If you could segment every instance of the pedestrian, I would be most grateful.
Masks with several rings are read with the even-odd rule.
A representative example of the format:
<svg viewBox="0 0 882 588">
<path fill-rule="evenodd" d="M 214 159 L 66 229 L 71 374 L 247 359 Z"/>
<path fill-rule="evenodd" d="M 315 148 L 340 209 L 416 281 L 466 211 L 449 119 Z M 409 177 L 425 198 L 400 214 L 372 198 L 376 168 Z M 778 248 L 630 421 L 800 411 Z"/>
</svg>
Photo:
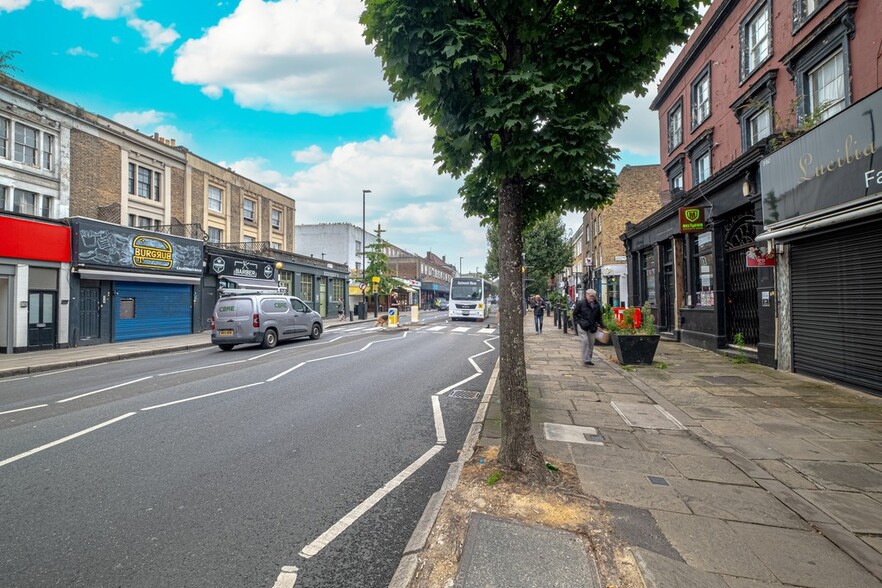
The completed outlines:
<svg viewBox="0 0 882 588">
<path fill-rule="evenodd" d="M 585 365 L 594 365 L 592 359 L 595 340 L 595 334 L 599 328 L 606 328 L 603 323 L 601 306 L 596 299 L 596 291 L 592 289 L 585 290 L 585 298 L 576 304 L 573 313 L 573 320 L 575 325 L 578 325 L 578 335 L 581 342 L 582 354 L 582 358 Z"/>
<path fill-rule="evenodd" d="M 541 334 L 542 330 L 545 307 L 545 303 L 541 296 L 537 295 L 532 298 L 531 308 L 533 308 L 535 329 L 537 334 Z"/>
</svg>

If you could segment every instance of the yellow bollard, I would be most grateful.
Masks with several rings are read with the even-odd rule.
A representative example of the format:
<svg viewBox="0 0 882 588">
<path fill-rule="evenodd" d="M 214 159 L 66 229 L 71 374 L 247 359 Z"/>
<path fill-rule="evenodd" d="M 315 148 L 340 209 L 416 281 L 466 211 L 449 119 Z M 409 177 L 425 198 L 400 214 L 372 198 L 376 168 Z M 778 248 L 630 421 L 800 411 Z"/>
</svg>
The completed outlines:
<svg viewBox="0 0 882 588">
<path fill-rule="evenodd" d="M 388 327 L 398 327 L 398 317 L 397 308 L 393 307 L 388 308 Z"/>
</svg>

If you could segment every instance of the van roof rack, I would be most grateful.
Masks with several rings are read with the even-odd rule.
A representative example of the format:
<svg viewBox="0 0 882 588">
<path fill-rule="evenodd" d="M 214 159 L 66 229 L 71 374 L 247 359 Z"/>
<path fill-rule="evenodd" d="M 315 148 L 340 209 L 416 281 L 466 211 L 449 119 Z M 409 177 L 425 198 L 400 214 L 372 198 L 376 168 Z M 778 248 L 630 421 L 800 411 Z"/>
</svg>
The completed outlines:
<svg viewBox="0 0 882 588">
<path fill-rule="evenodd" d="M 242 295 L 275 294 L 273 295 L 287 294 L 286 288 L 280 286 L 277 288 L 220 288 L 219 291 L 221 297 L 229 296 Z"/>
</svg>

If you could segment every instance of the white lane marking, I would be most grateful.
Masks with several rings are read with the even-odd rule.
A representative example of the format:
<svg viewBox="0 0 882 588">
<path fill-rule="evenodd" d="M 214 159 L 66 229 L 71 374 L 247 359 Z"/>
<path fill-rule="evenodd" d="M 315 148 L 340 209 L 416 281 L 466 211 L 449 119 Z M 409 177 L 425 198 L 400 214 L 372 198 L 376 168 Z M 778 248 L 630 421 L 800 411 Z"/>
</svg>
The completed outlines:
<svg viewBox="0 0 882 588">
<path fill-rule="evenodd" d="M 282 372 L 281 373 L 266 380 L 268 382 L 272 382 L 292 372 L 306 364 L 306 362 L 302 362 Z"/>
<path fill-rule="evenodd" d="M 258 386 L 265 382 L 255 382 L 257 383 L 248 384 L 223 390 L 173 401 L 140 409 L 142 411 L 146 411 L 178 404 L 191 401 L 214 396 L 251 387 Z"/>
<path fill-rule="evenodd" d="M 452 329 L 452 332 L 462 333 L 465 332 L 470 332 L 472 328 L 468 327 L 457 327 Z"/>
<path fill-rule="evenodd" d="M 32 375 L 28 377 L 36 378 L 43 377 L 50 375 L 56 375 L 62 373 L 90 368 L 108 364 L 105 362 L 103 363 L 86 365 L 63 369 L 64 370 L 55 370 Z"/>
<path fill-rule="evenodd" d="M 393 490 L 408 478 L 444 448 L 442 445 L 435 445 L 382 487 L 376 491 L 364 501 L 354 508 L 320 536 L 300 551 L 298 555 L 307 559 L 317 555 L 322 549 L 353 524 L 363 515 Z"/>
<path fill-rule="evenodd" d="M 42 405 L 37 405 L 29 407 L 24 408 L 16 409 L 0 412 L 0 415 L 8 414 L 13 413 L 30 410 L 43 407 L 47 407 L 49 404 L 40 404 Z"/>
<path fill-rule="evenodd" d="M 446 433 L 443 420 L 443 417 L 440 406 L 440 401 L 438 395 L 432 395 L 431 399 L 433 411 L 435 428 L 436 431 L 437 443 L 442 445 L 447 443 Z"/>
<path fill-rule="evenodd" d="M 110 390 L 133 384 L 153 378 L 152 376 L 145 377 L 97 390 L 57 401 L 57 403 L 63 403 Z"/>
<path fill-rule="evenodd" d="M 433 394 L 439 396 L 457 387 L 478 377 L 482 374 L 480 372 L 472 375 L 443 389 Z"/>
<path fill-rule="evenodd" d="M 0 467 L 4 466 L 29 456 L 66 442 L 87 434 L 137 414 L 136 412 L 130 412 L 123 415 L 60 439 L 4 460 L 0 462 Z"/>
<path fill-rule="evenodd" d="M 232 365 L 249 361 L 244 359 L 242 360 L 238 360 L 222 363 L 190 368 L 178 370 L 170 372 L 161 373 L 156 376 L 161 377 L 201 370 Z"/>
<path fill-rule="evenodd" d="M 296 566 L 283 566 L 279 575 L 273 587 L 274 588 L 293 588 L 296 582 L 298 569 Z"/>
<path fill-rule="evenodd" d="M 438 331 L 443 330 L 447 328 L 446 326 L 434 326 L 427 329 L 425 330 L 432 331 Z"/>
<path fill-rule="evenodd" d="M 360 353 L 365 351 L 375 344 L 393 341 L 399 339 L 403 339 L 409 334 L 405 331 L 401 337 L 395 337 L 391 339 L 387 339 L 369 342 L 360 349 L 353 351 L 309 360 L 305 361 L 266 380 L 268 382 L 272 382 L 280 378 L 309 363 L 322 361 Z"/>
</svg>

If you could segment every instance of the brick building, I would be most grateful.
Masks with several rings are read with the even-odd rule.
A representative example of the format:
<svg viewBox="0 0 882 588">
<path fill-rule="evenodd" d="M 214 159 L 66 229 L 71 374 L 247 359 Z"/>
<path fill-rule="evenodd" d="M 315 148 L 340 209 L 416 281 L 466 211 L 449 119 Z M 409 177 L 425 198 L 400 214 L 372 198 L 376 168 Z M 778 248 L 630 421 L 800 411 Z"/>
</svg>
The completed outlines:
<svg viewBox="0 0 882 588">
<path fill-rule="evenodd" d="M 625 231 L 633 303 L 650 300 L 661 317 L 673 316 L 666 330 L 673 338 L 714 350 L 740 343 L 762 363 L 848 381 L 845 357 L 828 361 L 808 351 L 828 335 L 810 326 L 803 293 L 818 277 L 842 261 L 811 248 L 812 233 L 804 231 L 806 219 L 824 216 L 823 230 L 837 231 L 840 242 L 857 223 L 876 222 L 874 235 L 879 236 L 878 211 L 859 207 L 879 196 L 867 181 L 849 194 L 839 185 L 810 180 L 833 177 L 833 172 L 873 164 L 869 156 L 853 167 L 854 147 L 875 151 L 873 97 L 882 84 L 882 55 L 878 30 L 882 29 L 882 4 L 855 0 L 804 1 L 715 0 L 661 83 L 652 107 L 659 114 L 661 162 L 668 201 L 662 209 Z M 841 307 L 866 302 L 856 292 L 882 292 L 876 273 L 860 270 L 872 283 L 845 289 L 846 279 L 823 280 L 824 299 L 843 311 L 825 325 L 838 332 L 853 313 Z M 851 251 L 882 251 L 880 239 L 864 235 L 851 245 Z M 792 265 L 792 247 L 807 256 L 798 276 Z M 704 221 L 680 223 L 690 208 L 704 214 Z M 796 142 L 807 150 L 794 156 L 793 148 L 781 146 L 802 135 Z M 843 127 L 843 122 L 863 116 L 863 125 Z M 865 375 L 854 377 L 865 385 L 875 378 Z M 798 281 L 804 290 L 789 292 Z M 777 251 L 778 268 L 770 261 Z M 836 217 L 836 208 L 849 211 Z M 796 175 L 790 183 L 780 178 Z"/>
<path fill-rule="evenodd" d="M 605 305 L 620 306 L 629 304 L 626 285 L 628 273 L 624 246 L 621 237 L 627 225 L 649 215 L 660 207 L 659 183 L 661 167 L 657 165 L 626 166 L 618 174 L 615 198 L 611 204 L 599 210 L 589 210 L 584 214 L 581 233 L 584 239 L 584 273 L 581 281 L 598 292 L 598 299 Z"/>
</svg>

